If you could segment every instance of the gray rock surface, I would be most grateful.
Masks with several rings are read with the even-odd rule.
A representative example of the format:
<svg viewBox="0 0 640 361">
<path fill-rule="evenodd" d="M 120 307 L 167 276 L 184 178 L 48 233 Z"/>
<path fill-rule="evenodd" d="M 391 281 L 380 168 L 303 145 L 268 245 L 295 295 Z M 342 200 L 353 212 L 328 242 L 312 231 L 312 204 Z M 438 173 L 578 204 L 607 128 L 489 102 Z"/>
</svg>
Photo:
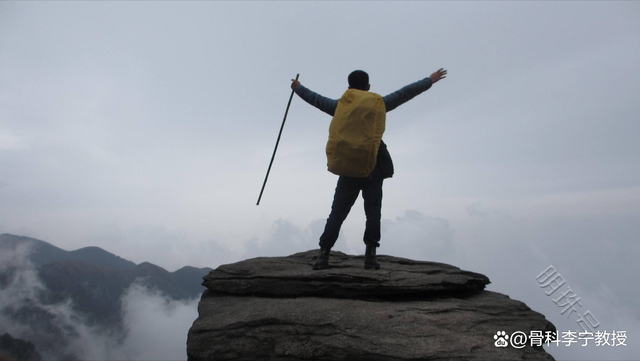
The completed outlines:
<svg viewBox="0 0 640 361">
<path fill-rule="evenodd" d="M 486 276 L 476 273 L 465 271 L 447 264 L 432 262 L 422 262 L 382 255 L 377 257 L 379 261 L 385 264 L 384 268 L 377 271 L 363 269 L 364 256 L 350 256 L 340 252 L 331 252 L 330 269 L 318 271 L 312 270 L 310 266 L 318 251 L 310 251 L 285 257 L 261 257 L 221 266 L 214 270 L 204 277 L 203 285 L 210 290 L 242 295 L 260 295 L 274 297 L 293 297 L 306 296 L 355 298 L 364 297 L 394 297 L 425 294 L 430 295 L 483 290 L 489 280 Z"/>
<path fill-rule="evenodd" d="M 504 331 L 509 335 L 516 331 L 555 331 L 555 327 L 539 313 L 533 311 L 523 303 L 501 294 L 483 290 L 490 280 L 485 276 L 442 263 L 422 262 L 388 256 L 378 256 L 382 268 L 376 271 L 363 269 L 363 257 L 333 252 L 328 270 L 312 271 L 310 266 L 318 251 L 310 251 L 286 257 L 257 258 L 222 266 L 207 275 L 203 284 L 207 287 L 199 304 L 199 316 L 190 330 L 187 345 L 188 360 L 386 360 L 554 360 L 541 347 L 495 347 L 496 331 Z"/>
</svg>

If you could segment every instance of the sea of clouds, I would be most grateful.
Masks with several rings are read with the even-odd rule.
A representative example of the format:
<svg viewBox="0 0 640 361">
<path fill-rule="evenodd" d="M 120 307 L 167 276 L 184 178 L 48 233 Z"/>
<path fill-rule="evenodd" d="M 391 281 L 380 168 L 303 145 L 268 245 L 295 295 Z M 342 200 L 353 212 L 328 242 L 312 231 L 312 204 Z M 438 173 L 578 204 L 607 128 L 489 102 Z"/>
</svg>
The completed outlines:
<svg viewBox="0 0 640 361">
<path fill-rule="evenodd" d="M 197 316 L 197 299 L 182 301 L 173 300 L 157 290 L 148 288 L 141 282 L 134 282 L 123 294 L 120 300 L 123 328 L 107 328 L 90 324 L 85 316 L 74 309 L 72 301 L 68 299 L 64 302 L 49 304 L 41 301 L 48 291 L 39 277 L 35 265 L 29 260 L 30 248 L 26 245 L 20 245 L 14 249 L 5 249 L 0 255 L 0 274 L 9 274 L 8 281 L 3 285 L 0 300 L 0 334 L 9 333 L 15 338 L 26 340 L 35 344 L 44 359 L 57 359 L 72 355 L 81 360 L 177 360 L 186 359 L 186 342 L 188 330 Z M 62 333 L 68 342 L 58 349 L 43 352 L 38 346 L 40 331 L 33 329 L 32 325 L 16 323 L 8 313 L 29 304 L 45 311 L 51 321 Z"/>
</svg>

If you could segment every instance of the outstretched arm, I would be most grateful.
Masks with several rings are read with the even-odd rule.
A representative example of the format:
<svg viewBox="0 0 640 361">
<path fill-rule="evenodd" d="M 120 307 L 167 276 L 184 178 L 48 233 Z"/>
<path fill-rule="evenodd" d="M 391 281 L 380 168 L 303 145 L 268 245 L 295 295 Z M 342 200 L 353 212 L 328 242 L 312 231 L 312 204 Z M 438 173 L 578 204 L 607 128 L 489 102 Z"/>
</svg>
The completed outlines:
<svg viewBox="0 0 640 361">
<path fill-rule="evenodd" d="M 338 99 L 330 99 L 320 95 L 301 85 L 299 81 L 292 79 L 291 87 L 295 92 L 299 96 L 304 100 L 311 105 L 332 116 L 333 116 L 337 107 L 338 103 Z"/>
<path fill-rule="evenodd" d="M 429 77 L 413 83 L 406 86 L 384 97 L 383 98 L 387 113 L 401 105 L 430 88 L 433 84 L 446 77 L 447 71 L 441 68 L 441 69 L 434 73 Z"/>
</svg>

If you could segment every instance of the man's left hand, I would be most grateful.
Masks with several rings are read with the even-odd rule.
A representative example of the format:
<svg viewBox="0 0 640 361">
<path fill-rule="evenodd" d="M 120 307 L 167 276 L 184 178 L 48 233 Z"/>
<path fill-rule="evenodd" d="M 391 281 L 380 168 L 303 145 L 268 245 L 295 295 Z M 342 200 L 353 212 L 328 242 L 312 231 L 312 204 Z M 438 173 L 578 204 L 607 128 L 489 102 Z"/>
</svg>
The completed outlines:
<svg viewBox="0 0 640 361">
<path fill-rule="evenodd" d="M 430 78 L 431 79 L 433 83 L 435 83 L 442 79 L 446 78 L 447 72 L 447 70 L 445 70 L 442 68 L 436 72 L 431 75 Z"/>
</svg>

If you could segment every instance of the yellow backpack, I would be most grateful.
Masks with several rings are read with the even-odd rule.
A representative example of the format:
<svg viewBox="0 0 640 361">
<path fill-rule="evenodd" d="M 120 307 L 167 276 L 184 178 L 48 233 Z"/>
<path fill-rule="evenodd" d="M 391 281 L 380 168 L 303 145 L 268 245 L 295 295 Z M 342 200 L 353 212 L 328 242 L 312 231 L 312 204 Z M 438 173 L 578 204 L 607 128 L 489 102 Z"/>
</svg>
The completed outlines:
<svg viewBox="0 0 640 361">
<path fill-rule="evenodd" d="M 329 137 L 326 149 L 328 170 L 337 175 L 350 177 L 363 178 L 369 176 L 376 164 L 376 159 L 382 136 L 385 130 L 386 110 L 384 102 L 381 96 L 375 93 L 354 89 L 348 89 L 340 99 L 329 129 Z"/>
</svg>

